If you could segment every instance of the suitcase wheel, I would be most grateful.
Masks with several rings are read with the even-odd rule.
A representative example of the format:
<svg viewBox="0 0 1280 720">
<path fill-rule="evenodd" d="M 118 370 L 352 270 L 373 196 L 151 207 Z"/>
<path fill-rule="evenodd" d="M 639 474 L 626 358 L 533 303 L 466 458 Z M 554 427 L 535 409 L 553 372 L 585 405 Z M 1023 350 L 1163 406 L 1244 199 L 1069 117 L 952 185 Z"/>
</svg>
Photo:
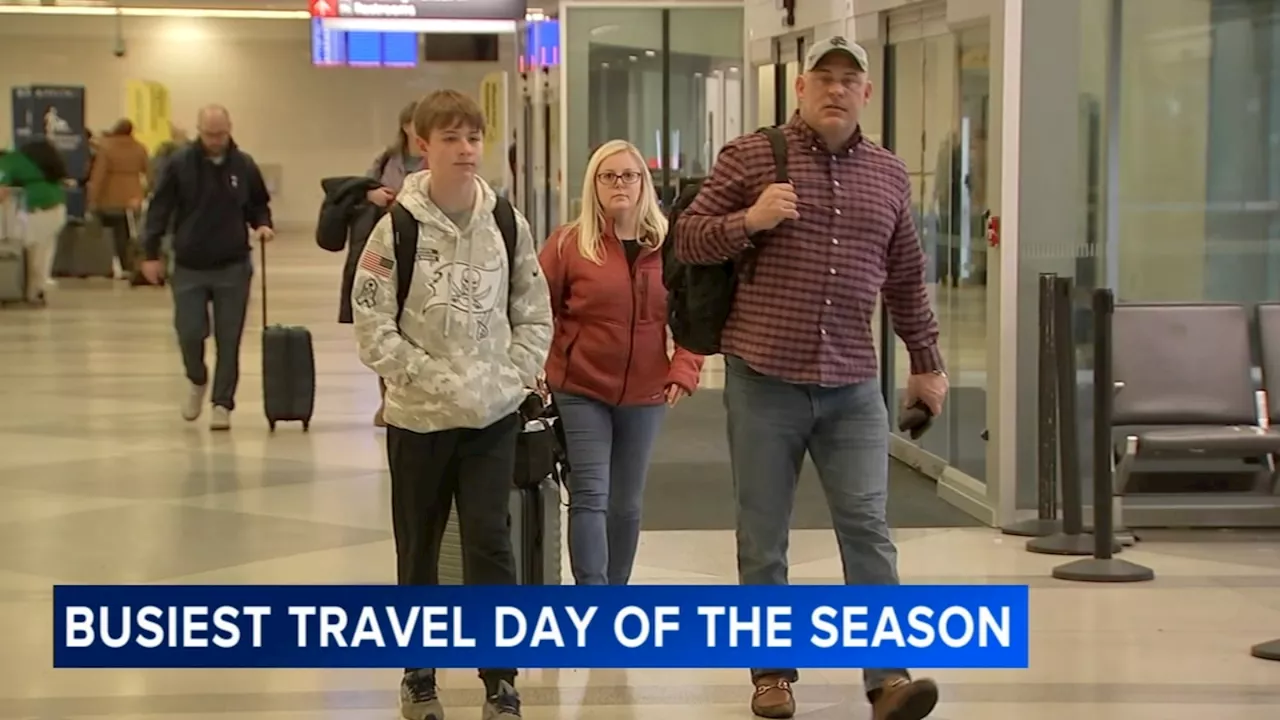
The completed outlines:
<svg viewBox="0 0 1280 720">
<path fill-rule="evenodd" d="M 308 432 L 309 430 L 310 421 L 305 419 L 302 423 L 302 427 L 304 432 Z"/>
<path fill-rule="evenodd" d="M 269 420 L 269 428 L 271 432 L 275 432 L 276 428 L 276 422 L 275 420 L 271 420 L 270 422 Z"/>
</svg>

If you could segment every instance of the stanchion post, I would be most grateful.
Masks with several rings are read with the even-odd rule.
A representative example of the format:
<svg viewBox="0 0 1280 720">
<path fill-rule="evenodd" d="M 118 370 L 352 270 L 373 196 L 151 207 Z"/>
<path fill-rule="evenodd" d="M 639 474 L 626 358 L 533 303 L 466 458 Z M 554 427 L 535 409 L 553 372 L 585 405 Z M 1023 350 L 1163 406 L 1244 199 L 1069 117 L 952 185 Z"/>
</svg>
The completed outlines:
<svg viewBox="0 0 1280 720">
<path fill-rule="evenodd" d="M 1041 537 L 1059 533 L 1062 523 L 1057 519 L 1058 443 L 1058 403 L 1056 310 L 1056 284 L 1058 277 L 1055 273 L 1042 273 L 1039 277 L 1038 393 L 1037 422 L 1037 517 L 1005 526 L 1001 529 L 1004 534 L 1025 537 Z"/>
<path fill-rule="evenodd" d="M 1113 371 L 1113 338 L 1112 329 L 1115 306 L 1113 290 L 1102 288 L 1095 291 L 1093 299 L 1094 321 L 1094 360 L 1093 377 L 1094 389 L 1093 451 L 1094 497 L 1094 556 L 1057 566 L 1052 574 L 1056 579 L 1085 582 L 1116 583 L 1149 581 L 1154 579 L 1154 570 L 1114 557 L 1116 543 L 1113 510 L 1113 475 L 1114 453 L 1112 420 L 1115 395 L 1117 391 Z"/>
<path fill-rule="evenodd" d="M 1280 661 L 1280 638 L 1272 641 L 1253 646 L 1251 650 L 1251 655 L 1256 658 L 1273 661 Z"/>
<path fill-rule="evenodd" d="M 1055 318 L 1057 361 L 1061 505 L 1062 523 L 1061 532 L 1029 540 L 1025 548 L 1032 553 L 1072 556 L 1090 556 L 1093 552 L 1094 540 L 1090 534 L 1084 532 L 1082 479 L 1080 470 L 1079 417 L 1077 399 L 1078 391 L 1075 334 L 1074 280 L 1069 277 L 1059 277 L 1056 283 Z M 1121 549 L 1118 541 L 1112 548 L 1117 551 Z"/>
</svg>

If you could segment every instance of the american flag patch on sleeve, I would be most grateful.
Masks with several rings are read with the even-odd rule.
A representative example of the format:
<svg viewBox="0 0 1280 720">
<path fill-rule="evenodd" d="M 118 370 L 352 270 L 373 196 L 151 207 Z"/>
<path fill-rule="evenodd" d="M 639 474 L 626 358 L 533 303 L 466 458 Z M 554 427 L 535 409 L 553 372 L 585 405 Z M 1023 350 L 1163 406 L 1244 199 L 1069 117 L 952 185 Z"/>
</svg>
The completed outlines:
<svg viewBox="0 0 1280 720">
<path fill-rule="evenodd" d="M 370 250 L 366 250 L 361 256 L 359 263 L 359 267 L 378 277 L 385 279 L 390 279 L 392 271 L 394 268 L 394 261 Z"/>
</svg>

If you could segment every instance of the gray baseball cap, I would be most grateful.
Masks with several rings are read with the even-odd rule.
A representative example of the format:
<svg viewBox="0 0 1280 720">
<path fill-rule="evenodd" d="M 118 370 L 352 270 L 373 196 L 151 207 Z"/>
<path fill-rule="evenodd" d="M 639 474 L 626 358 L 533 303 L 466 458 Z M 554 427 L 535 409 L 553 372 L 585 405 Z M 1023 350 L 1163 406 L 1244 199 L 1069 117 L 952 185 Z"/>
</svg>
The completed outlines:
<svg viewBox="0 0 1280 720">
<path fill-rule="evenodd" d="M 835 36 L 816 43 L 810 47 L 805 57 L 804 64 L 804 72 L 812 71 L 824 57 L 833 52 L 843 53 L 853 60 L 863 72 L 867 72 L 869 68 L 869 60 L 867 52 L 863 47 L 841 36 Z"/>
</svg>

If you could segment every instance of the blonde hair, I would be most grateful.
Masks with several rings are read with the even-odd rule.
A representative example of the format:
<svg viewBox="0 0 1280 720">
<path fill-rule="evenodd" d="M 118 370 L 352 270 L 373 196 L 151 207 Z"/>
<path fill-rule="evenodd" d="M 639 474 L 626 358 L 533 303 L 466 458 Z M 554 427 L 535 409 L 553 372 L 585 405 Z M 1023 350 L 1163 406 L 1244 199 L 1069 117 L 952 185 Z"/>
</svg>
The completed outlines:
<svg viewBox="0 0 1280 720">
<path fill-rule="evenodd" d="M 622 152 L 630 153 L 639 166 L 641 174 L 641 189 L 637 204 L 637 227 L 639 232 L 638 243 L 652 249 L 660 248 L 666 237 L 668 224 L 659 204 L 651 176 L 646 168 L 643 157 L 635 146 L 624 140 L 612 140 L 599 147 L 593 154 L 586 167 L 580 216 L 568 226 L 567 230 L 576 230 L 576 233 L 565 232 L 561 237 L 560 252 L 571 235 L 576 235 L 578 249 L 582 257 L 599 265 L 603 264 L 601 249 L 603 232 L 607 224 L 598 196 L 596 177 L 603 162 L 610 157 Z"/>
</svg>

